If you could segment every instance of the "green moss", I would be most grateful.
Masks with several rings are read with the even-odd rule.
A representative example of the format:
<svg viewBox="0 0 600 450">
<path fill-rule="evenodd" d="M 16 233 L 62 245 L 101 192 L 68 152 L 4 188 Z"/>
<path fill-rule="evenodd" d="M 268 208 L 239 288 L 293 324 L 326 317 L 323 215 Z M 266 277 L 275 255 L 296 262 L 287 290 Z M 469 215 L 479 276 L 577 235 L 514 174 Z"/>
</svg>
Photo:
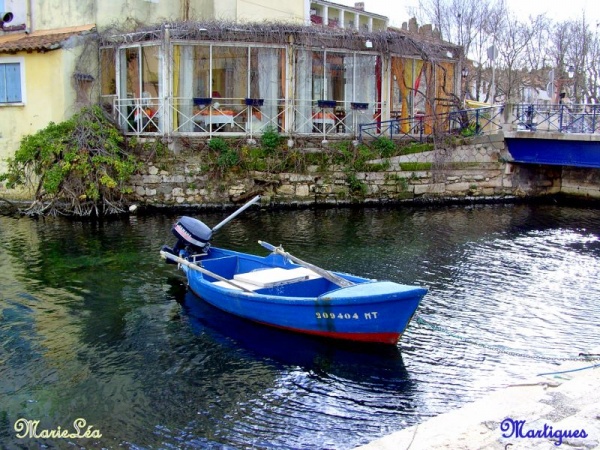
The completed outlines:
<svg viewBox="0 0 600 450">
<path fill-rule="evenodd" d="M 404 163 L 400 163 L 400 167 L 402 171 L 413 171 L 411 172 L 420 171 L 427 171 L 431 170 L 432 164 L 433 163 L 427 162 L 408 162 Z"/>
<path fill-rule="evenodd" d="M 402 148 L 400 153 L 403 155 L 413 154 L 426 152 L 431 151 L 435 148 L 433 143 L 418 143 L 414 142 Z"/>
</svg>

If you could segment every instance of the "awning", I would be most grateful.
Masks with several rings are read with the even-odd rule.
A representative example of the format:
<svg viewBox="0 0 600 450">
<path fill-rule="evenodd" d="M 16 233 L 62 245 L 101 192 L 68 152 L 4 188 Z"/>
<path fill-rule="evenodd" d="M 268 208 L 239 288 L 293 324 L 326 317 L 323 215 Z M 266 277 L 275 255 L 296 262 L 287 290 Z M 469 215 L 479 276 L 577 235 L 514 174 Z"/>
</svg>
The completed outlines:
<svg viewBox="0 0 600 450">
<path fill-rule="evenodd" d="M 62 47 L 65 41 L 73 37 L 87 34 L 95 29 L 94 23 L 82 26 L 57 29 L 36 31 L 30 34 L 23 32 L 7 34 L 0 36 L 0 53 L 7 53 L 12 54 L 23 51 L 30 52 L 45 52 L 54 50 Z"/>
<path fill-rule="evenodd" d="M 472 100 L 465 100 L 465 103 L 467 107 L 475 109 L 480 108 L 484 108 L 491 107 L 494 106 L 488 103 L 480 102 Z"/>
</svg>

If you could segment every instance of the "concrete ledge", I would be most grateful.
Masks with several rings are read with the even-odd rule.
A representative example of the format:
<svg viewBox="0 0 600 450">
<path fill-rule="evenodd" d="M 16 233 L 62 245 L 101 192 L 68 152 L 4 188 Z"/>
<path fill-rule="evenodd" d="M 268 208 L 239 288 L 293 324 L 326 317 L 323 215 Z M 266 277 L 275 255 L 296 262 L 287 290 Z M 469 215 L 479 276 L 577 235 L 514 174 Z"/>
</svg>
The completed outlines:
<svg viewBox="0 0 600 450">
<path fill-rule="evenodd" d="M 530 381 L 518 382 L 497 391 L 484 398 L 451 412 L 434 417 L 421 424 L 410 427 L 357 448 L 361 450 L 389 450 L 408 449 L 413 450 L 470 449 L 522 449 L 579 448 L 583 449 L 598 448 L 600 441 L 600 366 L 578 372 L 535 378 Z M 522 435 L 546 429 L 546 436 L 554 433 L 554 437 L 535 437 L 516 436 L 512 421 L 526 421 L 521 427 Z M 596 361 L 573 364 L 557 371 L 598 365 Z M 556 430 L 573 433 L 577 431 L 578 436 L 563 437 L 560 447 Z"/>
<path fill-rule="evenodd" d="M 548 140 L 571 141 L 587 141 L 596 142 L 600 141 L 600 134 L 584 133 L 563 133 L 551 131 L 536 131 L 504 131 L 504 137 L 509 139 L 514 138 Z"/>
</svg>

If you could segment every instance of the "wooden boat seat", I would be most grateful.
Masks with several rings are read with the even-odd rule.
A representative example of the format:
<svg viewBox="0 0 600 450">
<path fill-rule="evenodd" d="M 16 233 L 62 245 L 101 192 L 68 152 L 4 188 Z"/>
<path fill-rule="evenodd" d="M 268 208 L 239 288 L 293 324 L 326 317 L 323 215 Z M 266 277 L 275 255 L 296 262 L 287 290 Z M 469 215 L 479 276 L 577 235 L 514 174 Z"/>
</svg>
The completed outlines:
<svg viewBox="0 0 600 450">
<path fill-rule="evenodd" d="M 236 284 L 241 285 L 251 290 L 267 288 L 313 279 L 320 278 L 318 274 L 309 269 L 302 267 L 292 269 L 274 268 L 269 269 L 257 270 L 250 272 L 235 274 L 232 279 Z M 217 281 L 212 284 L 231 289 L 238 289 L 234 286 L 224 281 Z"/>
</svg>

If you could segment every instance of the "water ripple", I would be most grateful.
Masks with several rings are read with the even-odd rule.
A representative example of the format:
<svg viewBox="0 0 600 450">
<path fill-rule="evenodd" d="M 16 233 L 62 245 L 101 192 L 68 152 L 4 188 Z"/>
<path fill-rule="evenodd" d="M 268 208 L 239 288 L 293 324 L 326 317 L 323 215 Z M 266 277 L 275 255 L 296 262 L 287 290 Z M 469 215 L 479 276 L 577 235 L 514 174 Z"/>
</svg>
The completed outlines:
<svg viewBox="0 0 600 450">
<path fill-rule="evenodd" d="M 221 313 L 186 292 L 184 280 L 156 257 L 158 248 L 173 239 L 170 229 L 174 216 L 141 217 L 104 223 L 0 219 L 0 391 L 4 400 L 0 410 L 0 440 L 18 447 L 10 424 L 19 417 L 44 420 L 47 427 L 68 426 L 74 415 L 84 417 L 102 431 L 104 447 L 235 449 L 245 448 L 286 449 L 348 449 L 478 398 L 493 389 L 556 367 L 552 358 L 573 356 L 597 346 L 600 288 L 600 217 L 596 210 L 536 205 L 502 205 L 474 207 L 313 210 L 268 212 L 251 209 L 215 234 L 215 245 L 265 254 L 257 239 L 283 245 L 291 253 L 325 267 L 377 278 L 428 286 L 430 290 L 397 349 L 381 349 L 332 343 L 257 326 Z M 220 222 L 227 214 L 214 212 L 201 217 L 209 226 Z M 30 444 L 56 446 L 56 442 L 40 439 Z"/>
</svg>

